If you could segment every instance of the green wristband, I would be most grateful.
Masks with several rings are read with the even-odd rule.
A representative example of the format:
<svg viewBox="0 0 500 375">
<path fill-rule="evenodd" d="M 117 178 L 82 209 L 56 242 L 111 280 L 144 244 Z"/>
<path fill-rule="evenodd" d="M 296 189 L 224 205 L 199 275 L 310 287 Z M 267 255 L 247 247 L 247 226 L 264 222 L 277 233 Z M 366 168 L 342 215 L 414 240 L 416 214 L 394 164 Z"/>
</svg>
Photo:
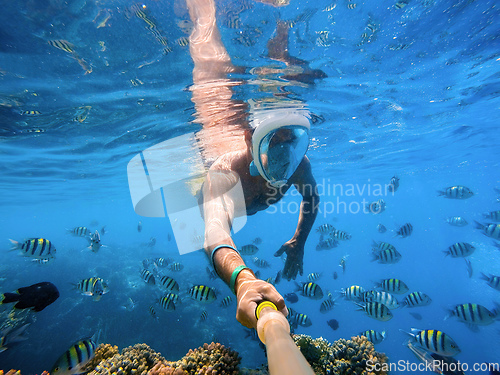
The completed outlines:
<svg viewBox="0 0 500 375">
<path fill-rule="evenodd" d="M 229 286 L 231 291 L 234 293 L 232 294 L 236 294 L 235 289 L 235 283 L 239 273 L 245 269 L 250 269 L 250 268 L 244 265 L 243 265 L 236 267 L 231 276 L 231 277 Z"/>
</svg>

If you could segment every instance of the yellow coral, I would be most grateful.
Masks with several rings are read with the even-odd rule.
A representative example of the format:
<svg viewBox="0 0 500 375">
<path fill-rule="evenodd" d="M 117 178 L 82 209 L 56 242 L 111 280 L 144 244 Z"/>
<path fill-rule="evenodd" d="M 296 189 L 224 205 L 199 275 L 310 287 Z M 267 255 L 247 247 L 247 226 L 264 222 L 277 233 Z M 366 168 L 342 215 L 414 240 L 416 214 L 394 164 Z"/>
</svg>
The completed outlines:
<svg viewBox="0 0 500 375">
<path fill-rule="evenodd" d="M 117 346 L 113 346 L 109 344 L 101 344 L 96 348 L 94 357 L 84 366 L 83 371 L 85 372 L 90 371 L 96 368 L 99 363 L 105 360 L 114 356 L 114 355 L 119 353 Z"/>
<path fill-rule="evenodd" d="M 351 340 L 339 339 L 330 345 L 324 338 L 314 339 L 305 335 L 293 335 L 293 339 L 301 351 L 312 367 L 316 374 L 343 374 L 382 375 L 386 372 L 370 372 L 367 368 L 382 368 L 382 366 L 369 366 L 388 362 L 385 354 L 376 352 L 372 343 L 363 336 L 359 337 L 352 337 Z"/>
<path fill-rule="evenodd" d="M 146 344 L 136 344 L 136 345 L 129 347 L 123 349 L 121 354 L 115 353 L 110 357 L 103 360 L 98 363 L 90 374 L 94 375 L 101 374 L 110 375 L 108 374 L 126 375 L 124 374 L 144 375 L 159 362 L 164 361 L 164 358 L 158 353 L 153 350 Z M 114 350 L 108 350 L 110 355 Z"/>
</svg>

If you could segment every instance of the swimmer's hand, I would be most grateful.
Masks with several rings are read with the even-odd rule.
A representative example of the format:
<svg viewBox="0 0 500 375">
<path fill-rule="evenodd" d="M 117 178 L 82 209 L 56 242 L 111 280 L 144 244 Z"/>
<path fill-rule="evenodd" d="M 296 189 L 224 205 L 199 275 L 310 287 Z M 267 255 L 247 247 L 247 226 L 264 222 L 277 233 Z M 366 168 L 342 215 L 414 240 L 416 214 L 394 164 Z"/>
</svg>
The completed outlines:
<svg viewBox="0 0 500 375">
<path fill-rule="evenodd" d="M 257 319 L 255 315 L 255 311 L 258 304 L 264 301 L 270 301 L 275 304 L 278 310 L 286 316 L 288 313 L 283 297 L 279 294 L 273 285 L 262 280 L 256 279 L 254 275 L 249 272 L 242 271 L 238 277 L 236 286 L 237 302 L 237 310 L 236 319 L 244 326 L 248 328 L 257 328 Z"/>
<path fill-rule="evenodd" d="M 291 239 L 282 246 L 274 255 L 276 257 L 280 257 L 285 251 L 287 255 L 285 264 L 282 276 L 289 281 L 296 278 L 299 272 L 302 277 L 303 273 L 303 266 L 304 246 L 299 244 L 296 239 Z"/>
</svg>

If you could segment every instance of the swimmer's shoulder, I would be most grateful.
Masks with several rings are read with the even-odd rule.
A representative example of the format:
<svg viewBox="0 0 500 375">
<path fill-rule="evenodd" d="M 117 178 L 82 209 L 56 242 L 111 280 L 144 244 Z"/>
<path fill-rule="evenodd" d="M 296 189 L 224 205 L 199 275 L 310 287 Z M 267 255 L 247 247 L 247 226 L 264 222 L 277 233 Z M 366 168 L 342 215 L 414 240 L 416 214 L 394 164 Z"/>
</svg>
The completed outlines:
<svg viewBox="0 0 500 375">
<path fill-rule="evenodd" d="M 239 170 L 242 166 L 246 160 L 244 152 L 238 150 L 236 151 L 231 151 L 226 153 L 222 155 L 214 161 L 210 168 L 212 170 L 225 170 L 232 171 Z"/>
</svg>

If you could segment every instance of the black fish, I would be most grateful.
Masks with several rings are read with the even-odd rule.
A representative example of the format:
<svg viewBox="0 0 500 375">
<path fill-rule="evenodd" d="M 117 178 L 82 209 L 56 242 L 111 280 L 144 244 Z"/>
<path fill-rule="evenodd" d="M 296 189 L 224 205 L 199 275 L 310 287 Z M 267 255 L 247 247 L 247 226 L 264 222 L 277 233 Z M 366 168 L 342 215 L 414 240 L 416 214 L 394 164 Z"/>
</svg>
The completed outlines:
<svg viewBox="0 0 500 375">
<path fill-rule="evenodd" d="M 286 300 L 291 303 L 295 303 L 298 302 L 298 295 L 295 293 L 289 293 L 284 295 L 285 300 Z"/>
<path fill-rule="evenodd" d="M 6 303 L 17 302 L 14 307 L 18 309 L 24 309 L 32 307 L 34 311 L 41 311 L 46 307 L 54 302 L 59 296 L 59 292 L 55 285 L 49 282 L 43 282 L 20 288 L 14 293 L 4 293 L 3 296 L 2 304 Z"/>
<path fill-rule="evenodd" d="M 490 375 L 500 375 L 500 367 L 498 363 L 488 363 L 488 367 L 490 371 L 489 372 Z"/>
<path fill-rule="evenodd" d="M 328 321 L 327 322 L 327 323 L 333 330 L 337 330 L 339 327 L 339 322 L 337 320 L 333 319 L 332 319 Z"/>
<path fill-rule="evenodd" d="M 333 274 L 333 278 L 335 281 L 338 277 L 338 276 L 337 272 L 334 272 Z"/>
</svg>

